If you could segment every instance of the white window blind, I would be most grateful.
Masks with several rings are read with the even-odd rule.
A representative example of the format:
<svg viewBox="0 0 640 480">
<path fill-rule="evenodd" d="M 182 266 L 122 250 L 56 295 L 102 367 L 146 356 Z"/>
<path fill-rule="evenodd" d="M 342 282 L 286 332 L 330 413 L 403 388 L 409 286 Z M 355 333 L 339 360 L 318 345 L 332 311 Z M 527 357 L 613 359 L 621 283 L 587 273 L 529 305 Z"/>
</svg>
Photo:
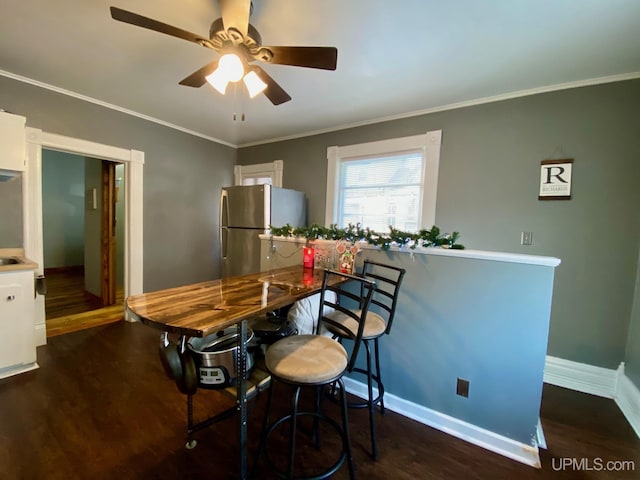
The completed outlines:
<svg viewBox="0 0 640 480">
<path fill-rule="evenodd" d="M 423 157 L 421 150 L 377 157 L 356 159 L 344 159 L 342 163 L 340 185 L 338 215 L 338 223 L 341 227 L 359 223 L 376 231 L 387 231 L 389 226 L 405 231 L 414 231 L 418 229 L 422 195 Z"/>
</svg>

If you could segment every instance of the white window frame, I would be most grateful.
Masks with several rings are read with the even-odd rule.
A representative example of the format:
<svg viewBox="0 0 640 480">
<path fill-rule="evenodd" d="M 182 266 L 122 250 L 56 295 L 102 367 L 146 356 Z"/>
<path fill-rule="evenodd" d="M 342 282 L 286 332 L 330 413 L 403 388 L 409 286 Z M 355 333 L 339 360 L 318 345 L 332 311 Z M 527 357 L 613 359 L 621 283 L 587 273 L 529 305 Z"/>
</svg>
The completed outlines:
<svg viewBox="0 0 640 480">
<path fill-rule="evenodd" d="M 422 151 L 424 160 L 422 184 L 423 196 L 419 216 L 420 228 L 430 229 L 435 224 L 438 178 L 442 130 L 435 130 L 419 135 L 345 146 L 332 146 L 327 148 L 327 187 L 325 213 L 325 225 L 337 224 L 339 203 L 337 196 L 340 190 L 341 170 L 342 163 L 357 158 L 378 156 L 416 150 Z"/>
<path fill-rule="evenodd" d="M 276 161 L 266 163 L 249 165 L 236 165 L 234 168 L 234 177 L 235 185 L 243 185 L 245 178 L 255 178 L 270 177 L 272 180 L 272 185 L 276 187 L 282 187 L 283 165 L 283 160 L 274 160 Z"/>
</svg>

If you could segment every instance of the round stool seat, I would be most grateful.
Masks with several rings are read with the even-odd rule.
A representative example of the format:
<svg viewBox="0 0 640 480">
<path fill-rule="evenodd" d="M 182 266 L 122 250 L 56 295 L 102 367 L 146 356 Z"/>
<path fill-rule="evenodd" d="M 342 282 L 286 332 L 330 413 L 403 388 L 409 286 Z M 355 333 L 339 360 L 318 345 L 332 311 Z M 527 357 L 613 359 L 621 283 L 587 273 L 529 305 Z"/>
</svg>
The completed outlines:
<svg viewBox="0 0 640 480">
<path fill-rule="evenodd" d="M 377 313 L 369 311 L 366 315 L 362 338 L 365 340 L 372 339 L 381 336 L 385 331 L 387 326 L 383 318 Z M 341 312 L 337 311 L 327 315 L 327 317 L 340 324 L 355 336 L 358 328 L 358 323 L 351 317 Z M 339 329 L 327 323 L 327 329 L 332 333 L 336 334 L 341 337 L 345 337 L 345 333 Z M 361 310 L 354 310 L 359 318 L 361 315 Z"/>
<path fill-rule="evenodd" d="M 278 340 L 268 348 L 265 358 L 265 365 L 272 374 L 284 380 L 300 384 L 319 384 L 329 382 L 341 375 L 347 367 L 348 359 L 347 352 L 341 344 L 327 337 L 315 335 L 295 335 Z"/>
</svg>

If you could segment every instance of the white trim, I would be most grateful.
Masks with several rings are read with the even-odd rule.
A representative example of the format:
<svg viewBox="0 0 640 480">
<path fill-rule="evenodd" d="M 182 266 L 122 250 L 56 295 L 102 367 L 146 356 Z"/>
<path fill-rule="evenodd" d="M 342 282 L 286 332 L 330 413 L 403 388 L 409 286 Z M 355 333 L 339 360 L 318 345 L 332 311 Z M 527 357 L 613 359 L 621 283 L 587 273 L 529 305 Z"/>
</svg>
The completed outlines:
<svg viewBox="0 0 640 480">
<path fill-rule="evenodd" d="M 408 401 L 389 393 L 385 393 L 385 407 L 399 414 L 493 452 L 517 461 L 541 469 L 538 447 L 522 443 L 471 424 L 420 405 Z M 348 392 L 361 398 L 367 398 L 367 388 L 365 384 L 345 377 L 343 381 Z M 377 389 L 374 389 L 374 396 L 377 396 Z"/>
<path fill-rule="evenodd" d="M 188 129 L 176 125 L 168 122 L 71 91 L 6 71 L 0 69 L 0 75 L 9 78 L 104 107 L 171 128 L 192 135 L 231 147 L 235 149 L 301 138 L 353 128 L 440 112 L 539 94 L 576 88 L 636 79 L 640 78 L 640 72 L 634 72 L 593 78 L 517 91 L 450 104 L 414 111 L 346 124 L 280 137 L 241 144 L 235 144 Z"/>
<path fill-rule="evenodd" d="M 585 393 L 614 399 L 616 403 L 640 439 L 640 391 L 624 373 L 624 362 L 620 363 L 617 369 L 609 369 L 550 356 L 547 355 L 544 374 L 544 382 Z"/>
<path fill-rule="evenodd" d="M 356 122 L 280 137 L 241 144 L 235 148 L 242 148 L 290 140 L 312 136 L 385 122 L 420 116 L 435 113 L 469 107 L 539 94 L 576 88 L 636 79 L 640 78 L 640 71 L 595 78 L 540 87 L 470 100 L 466 101 L 443 105 L 430 108 Z"/>
<path fill-rule="evenodd" d="M 539 448 L 547 449 L 547 444 L 542 425 L 540 418 L 539 417 L 536 429 L 536 441 L 538 445 Z"/>
<path fill-rule="evenodd" d="M 25 255 L 39 264 L 38 274 L 44 273 L 42 222 L 42 148 L 52 149 L 74 154 L 125 163 L 125 187 L 125 238 L 124 293 L 125 297 L 143 292 L 143 176 L 144 152 L 116 147 L 60 135 L 43 132 L 39 129 L 27 128 L 27 188 L 25 208 Z M 37 296 L 36 301 L 35 326 L 40 345 L 46 344 L 46 327 L 43 297 Z M 132 320 L 126 311 L 125 319 Z"/>
<path fill-rule="evenodd" d="M 374 156 L 412 150 L 419 150 L 424 154 L 423 175 L 421 184 L 422 198 L 419 218 L 420 228 L 431 228 L 435 223 L 440 149 L 442 134 L 442 130 L 435 130 L 424 134 L 343 146 L 331 146 L 327 148 L 327 183 L 325 203 L 325 225 L 330 225 L 337 222 L 338 207 L 336 199 L 340 186 L 340 175 L 339 170 L 343 161 L 347 161 L 351 158 Z"/>
<path fill-rule="evenodd" d="M 503 262 L 556 267 L 561 263 L 560 259 L 553 257 L 487 251 L 475 250 L 462 250 L 432 247 L 419 247 L 412 249 L 405 247 L 401 248 L 393 246 L 388 251 L 406 253 L 411 255 L 415 254 L 441 256 L 474 259 Z M 305 238 L 274 236 L 273 239 L 279 242 L 307 243 Z M 378 247 L 364 243 L 360 243 L 361 250 L 380 250 Z M 270 239 L 272 235 L 264 234 L 259 236 L 262 239 Z M 333 241 L 331 240 L 321 240 L 324 241 Z"/>
<path fill-rule="evenodd" d="M 330 225 L 334 223 L 336 217 L 337 219 L 337 205 L 335 192 L 338 190 L 338 177 L 337 173 L 338 157 L 338 146 L 331 146 L 327 148 L 327 182 L 325 200 L 325 225 Z"/>
<path fill-rule="evenodd" d="M 26 365 L 22 365 L 18 367 L 14 367 L 8 368 L 4 371 L 0 370 L 0 379 L 3 379 L 30 371 L 35 370 L 39 368 L 38 362 L 34 362 Z"/>
<path fill-rule="evenodd" d="M 555 357 L 547 355 L 546 359 L 544 373 L 544 382 L 547 383 L 581 392 L 608 398 L 614 398 L 620 368 L 616 370 L 599 367 Z"/>
<path fill-rule="evenodd" d="M 272 185 L 276 187 L 282 187 L 283 167 L 283 160 L 274 160 L 276 161 L 266 163 L 246 165 L 236 165 L 234 168 L 234 185 L 243 185 L 245 177 L 270 177 L 272 180 Z"/>
<path fill-rule="evenodd" d="M 618 386 L 616 396 L 616 402 L 639 438 L 640 438 L 640 391 L 626 375 L 622 373 L 618 380 Z"/>
<path fill-rule="evenodd" d="M 116 111 L 139 118 L 161 125 L 198 137 L 231 147 L 238 148 L 238 146 L 233 144 L 180 126 L 128 109 L 87 96 L 42 82 L 15 74 L 4 70 L 0 70 L 0 75 L 9 78 L 74 98 L 104 107 Z"/>
<path fill-rule="evenodd" d="M 431 229 L 435 224 L 437 199 L 438 181 L 440 154 L 442 135 L 442 130 L 428 131 L 426 135 L 425 147 L 424 166 L 425 170 L 423 178 L 423 189 L 422 218 L 421 217 L 422 228 Z"/>
</svg>

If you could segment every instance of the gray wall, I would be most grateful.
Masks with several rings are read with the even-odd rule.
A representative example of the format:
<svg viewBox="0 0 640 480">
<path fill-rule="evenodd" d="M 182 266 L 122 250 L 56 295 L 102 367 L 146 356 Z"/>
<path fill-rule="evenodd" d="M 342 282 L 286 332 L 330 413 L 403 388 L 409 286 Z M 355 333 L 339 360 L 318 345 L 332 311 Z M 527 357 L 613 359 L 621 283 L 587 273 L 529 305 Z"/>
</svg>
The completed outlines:
<svg viewBox="0 0 640 480">
<path fill-rule="evenodd" d="M 44 268 L 79 266 L 84 265 L 84 205 L 85 161 L 84 157 L 48 150 L 42 150 L 42 195 L 44 262 Z"/>
<path fill-rule="evenodd" d="M 27 117 L 27 125 L 49 132 L 145 152 L 144 181 L 144 268 L 143 289 L 148 291 L 220 277 L 219 246 L 217 240 L 219 193 L 222 186 L 232 184 L 236 153 L 235 149 L 112 110 L 0 76 L 0 107 Z"/>
<path fill-rule="evenodd" d="M 637 209 L 640 204 L 640 154 L 638 106 L 640 102 L 640 80 L 635 80 L 543 94 L 344 130 L 306 138 L 243 148 L 238 151 L 238 164 L 260 163 L 280 159 L 284 161 L 284 186 L 305 191 L 309 198 L 310 222 L 324 223 L 326 180 L 326 147 L 333 145 L 345 145 L 423 133 L 430 130 L 443 129 L 436 222 L 444 231 L 458 230 L 467 248 L 554 256 L 563 260 L 556 272 L 548 353 L 554 356 L 608 368 L 617 368 L 625 356 L 635 284 L 640 240 L 640 218 Z M 537 200 L 540 161 L 549 158 L 574 158 L 573 197 L 570 201 L 541 201 Z M 526 247 L 518 244 L 522 230 L 533 231 L 533 246 Z"/>
<path fill-rule="evenodd" d="M 630 379 L 640 388 L 640 260 L 638 266 L 636 284 L 632 314 L 628 337 L 625 361 L 625 372 Z"/>
<path fill-rule="evenodd" d="M 22 174 L 19 174 L 14 177 L 6 181 L 0 181 L 0 248 L 23 248 L 23 232 L 22 209 L 23 200 L 22 195 Z"/>
</svg>

